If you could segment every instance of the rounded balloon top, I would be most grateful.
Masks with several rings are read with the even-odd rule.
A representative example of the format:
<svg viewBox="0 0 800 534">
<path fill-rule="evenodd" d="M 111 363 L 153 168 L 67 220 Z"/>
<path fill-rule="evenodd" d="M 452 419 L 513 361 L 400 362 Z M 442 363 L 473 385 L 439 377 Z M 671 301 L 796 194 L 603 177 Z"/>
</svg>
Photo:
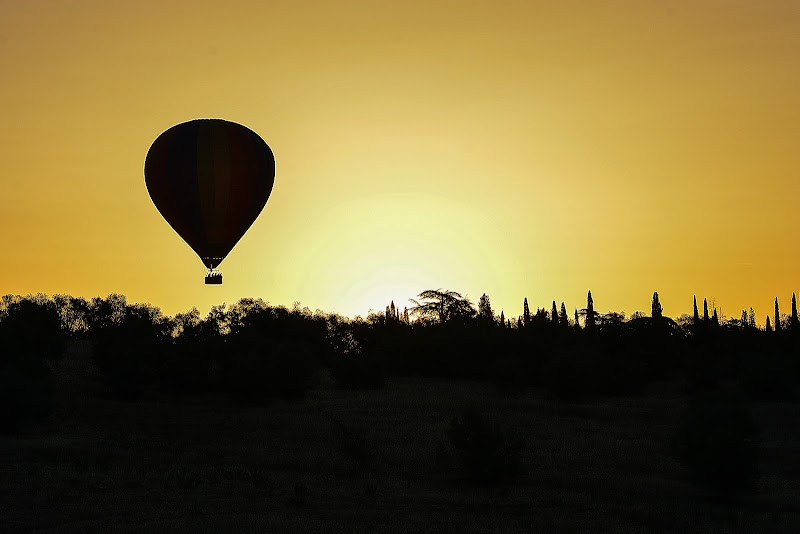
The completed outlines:
<svg viewBox="0 0 800 534">
<path fill-rule="evenodd" d="M 273 153 L 264 140 L 251 130 L 239 124 L 219 119 L 197 119 L 170 127 L 155 140 L 147 153 L 144 170 L 146 187 L 154 204 L 164 218 L 198 255 L 209 270 L 217 267 L 256 219 L 267 202 L 274 184 L 275 164 Z"/>
</svg>

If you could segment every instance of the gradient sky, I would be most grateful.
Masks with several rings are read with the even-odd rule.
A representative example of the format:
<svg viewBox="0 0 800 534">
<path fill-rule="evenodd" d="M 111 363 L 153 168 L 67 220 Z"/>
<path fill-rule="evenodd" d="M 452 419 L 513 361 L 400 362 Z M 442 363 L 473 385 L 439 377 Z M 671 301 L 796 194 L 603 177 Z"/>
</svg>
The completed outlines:
<svg viewBox="0 0 800 534">
<path fill-rule="evenodd" d="M 184 1 L 0 0 L 0 193 L 4 260 L 0 266 L 0 294 L 65 293 L 90 297 L 123 292 L 131 302 L 151 302 L 169 314 L 253 296 L 290 307 L 293 302 L 350 316 L 384 308 L 391 298 L 401 306 L 423 289 L 448 288 L 467 294 L 475 303 L 484 291 L 507 316 L 521 315 L 523 298 L 549 310 L 552 300 L 583 308 L 590 288 L 598 311 L 649 311 L 652 292 L 658 290 L 666 315 L 691 313 L 692 295 L 713 299 L 727 317 L 753 305 L 761 324 L 778 296 L 785 313 L 800 281 L 798 202 L 800 193 L 800 3 L 796 0 L 605 0 L 601 1 L 389 0 Z M 222 264 L 223 286 L 204 286 L 202 262 L 158 214 L 146 191 L 142 169 L 148 148 L 160 133 L 174 124 L 201 117 L 219 117 L 246 125 L 263 137 L 276 154 L 276 184 L 264 212 Z"/>
</svg>

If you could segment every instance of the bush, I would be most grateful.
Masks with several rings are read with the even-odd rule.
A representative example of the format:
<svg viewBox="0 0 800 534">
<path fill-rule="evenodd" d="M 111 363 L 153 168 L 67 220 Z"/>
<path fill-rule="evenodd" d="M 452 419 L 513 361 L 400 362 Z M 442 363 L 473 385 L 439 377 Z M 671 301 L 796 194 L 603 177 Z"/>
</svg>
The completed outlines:
<svg viewBox="0 0 800 534">
<path fill-rule="evenodd" d="M 462 466 L 468 478 L 473 482 L 483 484 L 491 484 L 500 483 L 523 473 L 522 451 L 525 447 L 524 437 L 517 431 L 483 415 L 475 409 L 466 409 L 451 421 L 449 432 L 451 444 L 459 453 Z"/>
<path fill-rule="evenodd" d="M 741 395 L 737 392 L 716 390 L 695 396 L 684 413 L 675 436 L 674 451 L 678 460 L 688 471 L 693 483 L 697 486 L 709 490 L 725 500 L 732 500 L 754 491 L 759 477 L 757 452 L 758 442 L 758 429 Z"/>
</svg>

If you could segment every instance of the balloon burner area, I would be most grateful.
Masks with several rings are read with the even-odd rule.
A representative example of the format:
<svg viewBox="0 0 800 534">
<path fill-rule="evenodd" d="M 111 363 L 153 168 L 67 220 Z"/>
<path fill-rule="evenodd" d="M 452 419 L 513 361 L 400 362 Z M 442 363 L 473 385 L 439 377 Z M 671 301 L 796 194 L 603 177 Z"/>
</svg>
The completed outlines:
<svg viewBox="0 0 800 534">
<path fill-rule="evenodd" d="M 209 269 L 205 277 L 205 285 L 222 285 L 222 273 L 215 269 Z"/>
</svg>

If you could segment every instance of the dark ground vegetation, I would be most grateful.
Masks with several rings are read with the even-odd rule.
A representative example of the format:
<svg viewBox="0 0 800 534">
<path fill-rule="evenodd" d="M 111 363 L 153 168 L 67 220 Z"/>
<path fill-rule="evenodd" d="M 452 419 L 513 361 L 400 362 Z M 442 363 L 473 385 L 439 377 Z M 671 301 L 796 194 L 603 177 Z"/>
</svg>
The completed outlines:
<svg viewBox="0 0 800 534">
<path fill-rule="evenodd" d="M 501 326 L 483 305 L 476 314 L 463 305 L 448 316 L 435 307 L 412 323 L 394 309 L 354 320 L 246 299 L 230 307 L 214 307 L 205 319 L 195 310 L 167 318 L 151 305 L 130 305 L 119 294 L 91 300 L 40 296 L 3 298 L 0 322 L 0 531 L 97 532 L 339 531 L 568 532 L 793 532 L 800 526 L 800 413 L 797 409 L 800 330 L 790 318 L 778 331 L 761 331 L 747 322 L 636 316 L 630 319 L 583 310 L 583 326 L 542 310 Z"/>
</svg>

